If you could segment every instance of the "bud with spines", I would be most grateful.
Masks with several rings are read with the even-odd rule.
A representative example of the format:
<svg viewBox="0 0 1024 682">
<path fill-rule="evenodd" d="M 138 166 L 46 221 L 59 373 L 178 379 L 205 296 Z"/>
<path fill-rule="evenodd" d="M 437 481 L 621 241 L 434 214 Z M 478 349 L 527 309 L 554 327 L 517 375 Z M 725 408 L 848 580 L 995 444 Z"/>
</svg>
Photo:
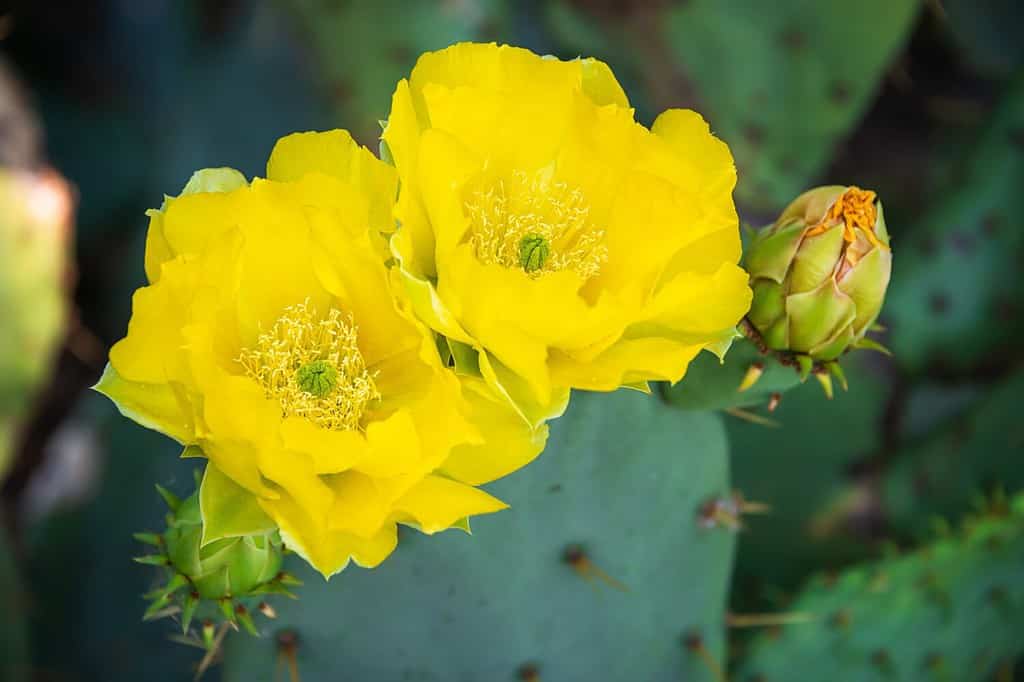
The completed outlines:
<svg viewBox="0 0 1024 682">
<path fill-rule="evenodd" d="M 170 510 L 167 516 L 167 528 L 162 534 L 136 533 L 135 539 L 154 548 L 156 552 L 134 559 L 139 563 L 158 566 L 164 569 L 166 582 L 144 596 L 150 603 L 144 615 L 145 620 L 179 615 L 183 632 L 186 636 L 194 619 L 199 616 L 204 623 L 211 623 L 218 617 L 236 628 L 240 625 L 253 635 L 258 634 L 252 615 L 252 603 L 261 595 L 280 594 L 295 598 L 288 588 L 302 583 L 281 569 L 284 550 L 277 531 L 223 538 L 202 545 L 203 528 L 198 491 L 183 500 L 157 485 L 158 491 Z M 254 608 L 267 617 L 272 617 L 275 611 L 263 602 Z"/>
</svg>

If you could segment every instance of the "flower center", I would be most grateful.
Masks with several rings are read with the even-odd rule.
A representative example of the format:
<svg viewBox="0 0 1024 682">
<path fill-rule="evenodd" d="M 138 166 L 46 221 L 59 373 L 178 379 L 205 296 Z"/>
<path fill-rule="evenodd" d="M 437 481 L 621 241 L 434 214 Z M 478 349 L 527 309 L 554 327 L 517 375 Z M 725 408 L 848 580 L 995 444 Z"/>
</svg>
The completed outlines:
<svg viewBox="0 0 1024 682">
<path fill-rule="evenodd" d="M 869 190 L 864 190 L 857 187 L 850 187 L 833 204 L 819 223 L 807 232 L 807 236 L 814 236 L 822 233 L 842 221 L 844 225 L 844 240 L 849 243 L 855 242 L 857 238 L 855 229 L 860 229 L 866 237 L 874 246 L 884 249 L 888 249 L 878 238 L 874 231 L 877 220 L 876 193 Z"/>
<path fill-rule="evenodd" d="M 464 205 L 470 224 L 468 239 L 478 260 L 487 264 L 495 263 L 510 268 L 520 268 L 532 277 L 568 269 L 587 279 L 598 274 L 607 257 L 607 247 L 603 244 L 604 232 L 591 222 L 589 207 L 582 192 L 563 182 L 553 182 L 547 173 L 541 171 L 532 176 L 518 170 L 507 177 L 482 183 L 468 193 Z"/>
<path fill-rule="evenodd" d="M 334 430 L 352 430 L 360 428 L 360 421 L 369 403 L 380 398 L 372 373 L 368 371 L 357 343 L 357 330 L 350 315 L 345 318 L 339 310 L 332 308 L 322 318 L 308 301 L 288 307 L 269 331 L 259 335 L 255 348 L 243 350 L 238 360 L 247 374 L 263 387 L 267 397 L 279 401 L 283 415 L 304 417 L 321 427 Z"/>
</svg>

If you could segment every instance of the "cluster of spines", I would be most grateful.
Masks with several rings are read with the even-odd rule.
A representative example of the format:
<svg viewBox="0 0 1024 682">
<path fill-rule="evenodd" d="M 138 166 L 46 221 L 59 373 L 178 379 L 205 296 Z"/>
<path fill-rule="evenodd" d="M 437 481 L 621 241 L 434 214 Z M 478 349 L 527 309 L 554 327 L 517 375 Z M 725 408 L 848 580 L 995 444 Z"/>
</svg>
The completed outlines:
<svg viewBox="0 0 1024 682">
<path fill-rule="evenodd" d="M 149 604 L 143 616 L 144 622 L 180 614 L 183 635 L 187 635 L 198 608 L 203 600 L 189 577 L 175 569 L 167 552 L 163 536 L 157 533 L 141 532 L 133 535 L 136 540 L 158 550 L 154 553 L 132 558 L 136 563 L 164 568 L 168 577 L 167 582 L 142 596 Z M 259 636 L 251 611 L 239 598 L 225 597 L 217 600 L 216 606 L 225 623 L 237 630 L 240 626 L 254 636 Z M 246 597 L 254 597 L 262 595 L 281 595 L 293 599 L 298 598 L 289 588 L 301 586 L 303 582 L 286 571 L 281 571 L 271 580 L 247 592 Z M 157 485 L 156 489 L 170 510 L 167 516 L 168 526 L 174 521 L 173 514 L 181 503 L 181 499 L 162 486 Z M 201 640 L 205 648 L 209 649 L 214 646 L 216 624 L 210 619 L 202 621 Z M 270 604 L 262 600 L 255 609 L 270 620 L 276 618 L 276 612 Z"/>
</svg>

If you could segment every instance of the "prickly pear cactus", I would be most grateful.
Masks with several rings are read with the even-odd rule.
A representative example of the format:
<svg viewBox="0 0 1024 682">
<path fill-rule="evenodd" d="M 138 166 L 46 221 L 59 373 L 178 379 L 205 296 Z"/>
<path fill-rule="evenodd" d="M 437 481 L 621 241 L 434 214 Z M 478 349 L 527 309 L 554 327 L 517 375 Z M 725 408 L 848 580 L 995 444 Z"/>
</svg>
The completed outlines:
<svg viewBox="0 0 1024 682">
<path fill-rule="evenodd" d="M 1020 263 L 1024 253 L 1024 237 L 1019 214 L 1013 209 L 1024 180 L 1024 77 L 1019 77 L 1007 92 L 988 129 L 963 162 L 956 181 L 929 209 L 910 241 L 901 245 L 899 266 L 894 270 L 892 288 L 882 320 L 891 327 L 888 343 L 900 365 L 912 373 L 936 366 L 945 372 L 963 372 L 976 367 L 998 366 L 1006 355 L 1017 353 L 1024 320 L 1020 308 Z"/>
<path fill-rule="evenodd" d="M 756 0 L 724 3 L 713 0 L 681 0 L 663 3 L 635 3 L 636 11 L 583 14 L 584 29 L 596 24 L 615 37 L 625 33 L 635 47 L 627 55 L 640 63 L 634 70 L 642 74 L 658 108 L 696 104 L 713 125 L 714 132 L 729 144 L 741 174 L 736 196 L 749 207 L 773 213 L 815 180 L 833 155 L 834 148 L 856 124 L 871 101 L 890 62 L 905 41 L 919 6 L 918 0 L 870 0 L 842 10 L 832 3 L 789 0 L 773 3 L 770 13 Z M 577 39 L 590 37 L 592 30 L 560 30 L 559 35 L 567 50 L 594 53 L 593 43 L 580 44 Z M 568 5 L 562 1 L 562 26 L 574 27 L 576 23 L 564 23 Z"/>
<path fill-rule="evenodd" d="M 18 424 L 30 407 L 36 391 L 46 378 L 55 349 L 63 334 L 67 315 L 65 286 L 70 206 L 70 193 L 65 183 L 54 172 L 38 173 L 0 168 L 0 318 L 3 322 L 0 332 L 0 480 L 6 472 Z"/>
<path fill-rule="evenodd" d="M 1024 470 L 1021 466 L 1020 454 L 1024 441 L 1024 425 L 1020 418 L 1019 397 L 1024 391 L 1024 372 L 1017 372 L 999 385 L 962 415 L 948 419 L 943 427 L 896 455 L 893 465 L 886 473 L 881 493 L 888 521 L 896 532 L 918 537 L 934 528 L 944 518 L 948 520 L 966 513 L 978 498 L 999 488 L 1013 490 L 1024 487 Z"/>
<path fill-rule="evenodd" d="M 552 424 L 552 436 L 544 456 L 492 487 L 513 508 L 473 522 L 477 532 L 472 539 L 455 530 L 429 539 L 403 533 L 396 554 L 373 572 L 350 568 L 327 583 L 313 574 L 307 577 L 298 602 L 281 605 L 279 623 L 294 649 L 302 679 L 429 680 L 714 680 L 723 648 L 723 617 L 735 532 L 702 513 L 719 498 L 730 498 L 725 437 L 719 419 L 708 413 L 682 413 L 643 393 L 622 391 L 611 394 L 578 394 L 569 413 Z M 280 654 L 275 639 L 234 638 L 229 644 L 223 674 L 227 682 L 267 678 Z"/>
<path fill-rule="evenodd" d="M 375 2 L 339 3 L 326 0 L 287 0 L 281 3 L 296 19 L 300 29 L 308 38 L 337 119 L 362 143 L 374 147 L 380 131 L 378 120 L 388 109 L 395 83 L 411 70 L 418 55 L 463 40 L 481 39 L 485 26 L 494 27 L 504 12 L 504 0 L 485 0 L 458 7 L 436 0 L 412 3 L 395 0 Z"/>
<path fill-rule="evenodd" d="M 837 393 L 832 401 L 825 400 L 815 384 L 786 392 L 771 417 L 775 428 L 731 417 L 726 420 L 734 485 L 752 499 L 770 506 L 770 513 L 750 518 L 739 544 L 731 601 L 732 607 L 745 612 L 779 609 L 776 595 L 798 589 L 808 572 L 822 566 L 831 567 L 872 556 L 873 548 L 854 531 L 873 524 L 871 498 L 854 477 L 855 463 L 877 451 L 883 445 L 877 427 L 883 416 L 889 391 L 887 384 L 867 367 L 876 356 L 861 353 L 845 361 L 852 380 L 848 392 Z"/>
<path fill-rule="evenodd" d="M 755 639 L 737 680 L 829 679 L 838 682 L 954 681 L 968 682 L 989 680 L 997 666 L 1024 653 L 1024 611 L 1020 608 L 1024 595 L 1019 573 L 1024 563 L 1024 497 L 1017 497 L 1012 503 L 967 519 L 956 533 L 910 554 L 852 568 L 836 576 L 816 577 L 789 608 L 812 618 L 811 622 L 788 626 L 780 633 L 765 634 Z"/>
</svg>

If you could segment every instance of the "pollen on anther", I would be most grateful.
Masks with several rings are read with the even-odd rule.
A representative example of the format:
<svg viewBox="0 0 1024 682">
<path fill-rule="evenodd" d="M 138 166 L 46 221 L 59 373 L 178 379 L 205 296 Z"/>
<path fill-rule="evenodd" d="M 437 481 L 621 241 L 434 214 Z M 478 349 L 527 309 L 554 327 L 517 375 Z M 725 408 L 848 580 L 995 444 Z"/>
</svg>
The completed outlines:
<svg viewBox="0 0 1024 682">
<path fill-rule="evenodd" d="M 543 172 L 531 175 L 518 171 L 505 178 L 491 178 L 477 182 L 465 196 L 464 207 L 469 221 L 468 240 L 477 258 L 483 263 L 521 269 L 534 278 L 559 270 L 572 270 L 586 280 L 599 273 L 608 253 L 604 240 L 604 231 L 593 224 L 589 206 L 582 191 L 562 182 L 556 182 Z"/>
<path fill-rule="evenodd" d="M 258 382 L 264 390 L 267 397 L 279 401 L 283 416 L 303 417 L 324 428 L 335 430 L 351 430 L 360 428 L 360 422 L 369 404 L 380 397 L 374 381 L 374 375 L 368 369 L 357 343 L 357 329 L 352 318 L 332 308 L 323 316 L 307 301 L 287 308 L 270 329 L 259 335 L 254 348 L 243 349 L 238 359 L 246 374 Z"/>
</svg>

